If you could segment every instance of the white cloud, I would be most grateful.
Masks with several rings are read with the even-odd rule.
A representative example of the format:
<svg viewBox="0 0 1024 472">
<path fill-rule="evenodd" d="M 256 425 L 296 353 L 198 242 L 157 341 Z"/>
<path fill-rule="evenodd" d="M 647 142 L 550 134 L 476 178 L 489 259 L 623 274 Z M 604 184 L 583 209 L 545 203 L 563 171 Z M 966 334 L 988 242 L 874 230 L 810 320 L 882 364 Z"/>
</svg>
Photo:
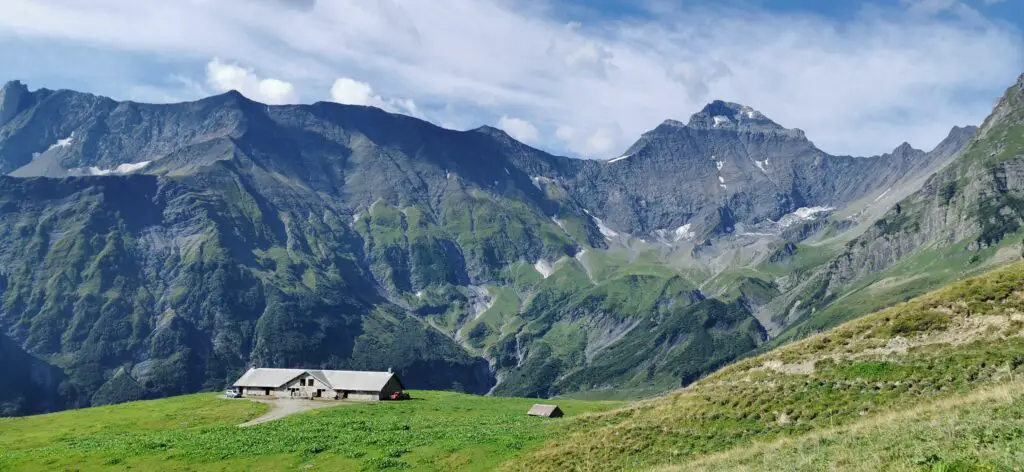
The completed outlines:
<svg viewBox="0 0 1024 472">
<path fill-rule="evenodd" d="M 567 148 L 584 157 L 605 157 L 617 151 L 617 147 L 623 137 L 620 127 L 615 123 L 605 123 L 584 129 L 579 129 L 571 125 L 559 125 L 556 130 L 556 137 L 562 141 Z"/>
<path fill-rule="evenodd" d="M 423 116 L 414 100 L 407 98 L 383 98 L 375 92 L 370 84 L 346 77 L 342 77 L 335 80 L 330 90 L 331 100 L 338 103 L 353 105 L 371 106 L 395 113 L 401 113 L 416 117 L 423 118 Z"/>
<path fill-rule="evenodd" d="M 225 92 L 231 90 L 236 90 L 251 99 L 269 104 L 288 104 L 298 102 L 298 96 L 292 84 L 275 78 L 259 78 L 253 70 L 244 68 L 235 64 L 226 63 L 216 58 L 207 63 L 207 83 L 214 90 L 218 92 Z"/>
<path fill-rule="evenodd" d="M 354 80 L 354 79 L 343 77 L 335 80 L 330 90 L 331 98 L 335 102 L 343 104 L 369 106 L 375 106 L 383 109 L 386 105 L 379 95 L 375 94 L 371 86 L 367 83 Z"/>
<path fill-rule="evenodd" d="M 299 89 L 308 101 L 334 97 L 332 85 L 340 75 L 355 77 L 339 97 L 462 127 L 474 127 L 494 116 L 513 115 L 538 129 L 538 145 L 551 150 L 604 158 L 619 154 L 641 134 L 669 117 L 683 121 L 713 98 L 748 104 L 785 126 L 802 128 L 824 150 L 835 153 L 870 154 L 885 152 L 905 141 L 927 148 L 941 140 L 952 125 L 979 123 L 991 109 L 991 102 L 1024 70 L 1021 36 L 1005 24 L 987 21 L 962 0 L 920 0 L 891 7 L 867 7 L 859 14 L 840 20 L 804 13 L 783 13 L 713 4 L 691 8 L 661 1 L 656 16 L 567 23 L 555 3 L 499 0 L 418 2 L 409 0 L 340 0 L 307 2 L 300 9 L 264 0 L 162 2 L 107 0 L 4 0 L 0 39 L 11 37 L 36 48 L 7 48 L 0 62 L 5 73 L 17 75 L 34 63 L 21 51 L 77 43 L 110 54 L 120 51 L 124 61 L 153 61 L 145 66 L 164 67 L 162 74 L 195 74 L 196 58 L 226 57 L 239 63 L 223 79 L 248 84 L 247 95 L 267 95 L 278 101 L 295 100 Z M 79 63 L 62 65 L 82 71 L 82 81 L 106 86 L 110 78 Z M 165 66 L 173 58 L 175 66 L 192 62 L 193 71 Z M 137 94 L 159 96 L 154 90 L 135 88 Z"/>
<path fill-rule="evenodd" d="M 525 143 L 536 143 L 540 136 L 537 128 L 529 121 L 518 118 L 506 116 L 502 116 L 498 121 L 498 127 L 506 132 L 514 138 Z"/>
</svg>

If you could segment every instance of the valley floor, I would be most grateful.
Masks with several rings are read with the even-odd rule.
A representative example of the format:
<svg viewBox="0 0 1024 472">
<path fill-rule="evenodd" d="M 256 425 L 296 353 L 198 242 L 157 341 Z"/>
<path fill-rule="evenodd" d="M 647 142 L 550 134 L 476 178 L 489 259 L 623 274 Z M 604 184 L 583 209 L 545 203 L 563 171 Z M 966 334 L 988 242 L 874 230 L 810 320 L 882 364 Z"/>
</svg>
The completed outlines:
<svg viewBox="0 0 1024 472">
<path fill-rule="evenodd" d="M 19 418 L 0 419 L 0 471 L 73 470 L 230 470 L 373 470 L 396 469 L 429 470 L 492 470 L 502 463 L 540 446 L 576 414 L 613 409 L 623 403 L 558 400 L 567 418 L 550 420 L 525 416 L 535 399 L 489 397 L 432 391 L 412 391 L 412 401 L 353 404 L 309 411 L 245 428 L 237 426 L 267 413 L 267 405 L 251 401 L 225 399 L 215 394 L 200 394 Z"/>
</svg>

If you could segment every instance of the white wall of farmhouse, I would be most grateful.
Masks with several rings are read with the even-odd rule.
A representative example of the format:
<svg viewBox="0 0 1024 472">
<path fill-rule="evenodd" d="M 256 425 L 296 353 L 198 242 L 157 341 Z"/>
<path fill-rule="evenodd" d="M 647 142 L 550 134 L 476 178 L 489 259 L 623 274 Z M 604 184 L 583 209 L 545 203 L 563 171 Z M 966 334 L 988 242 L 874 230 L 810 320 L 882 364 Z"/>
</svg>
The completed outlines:
<svg viewBox="0 0 1024 472">
<path fill-rule="evenodd" d="M 249 371 L 238 383 L 245 385 L 245 379 L 251 375 L 256 375 L 256 381 L 248 385 L 281 385 L 273 388 L 263 387 L 238 387 L 243 396 L 254 398 L 280 398 L 370 401 L 390 399 L 392 394 L 404 390 L 399 379 L 388 372 L 389 380 L 378 390 L 371 379 L 368 383 L 365 377 L 348 378 L 344 376 L 332 379 L 329 376 L 339 372 L 335 371 L 325 371 L 325 381 L 307 372 L 300 374 L 283 384 L 277 383 L 284 380 L 281 376 L 283 369 L 267 369 L 268 372 Z M 353 371 L 352 375 L 367 374 Z M 278 375 L 277 382 L 271 375 Z M 368 373 L 374 375 L 383 373 Z M 264 378 L 258 378 L 261 373 Z"/>
<path fill-rule="evenodd" d="M 274 391 L 275 396 L 287 398 L 323 398 L 334 399 L 334 392 L 320 380 L 308 374 L 304 374 Z"/>
</svg>

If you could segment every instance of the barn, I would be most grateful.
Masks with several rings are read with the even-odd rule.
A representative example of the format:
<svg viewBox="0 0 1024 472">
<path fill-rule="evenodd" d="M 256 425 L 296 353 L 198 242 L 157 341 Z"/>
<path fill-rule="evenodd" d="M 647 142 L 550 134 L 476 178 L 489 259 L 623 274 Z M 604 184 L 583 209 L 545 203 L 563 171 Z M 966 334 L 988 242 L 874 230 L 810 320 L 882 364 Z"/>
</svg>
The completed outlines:
<svg viewBox="0 0 1024 472">
<path fill-rule="evenodd" d="M 289 398 L 343 400 L 343 399 L 373 401 L 403 398 L 405 388 L 397 374 L 391 371 L 380 372 L 307 369 L 251 368 L 233 384 L 233 388 L 243 397 L 264 398 Z"/>
</svg>

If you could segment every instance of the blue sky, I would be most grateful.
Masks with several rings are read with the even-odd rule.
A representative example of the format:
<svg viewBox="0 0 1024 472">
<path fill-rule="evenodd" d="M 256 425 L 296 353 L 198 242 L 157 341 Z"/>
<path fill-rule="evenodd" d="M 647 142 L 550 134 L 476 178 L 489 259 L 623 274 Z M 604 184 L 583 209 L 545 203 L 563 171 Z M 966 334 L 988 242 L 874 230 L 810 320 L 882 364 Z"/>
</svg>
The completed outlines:
<svg viewBox="0 0 1024 472">
<path fill-rule="evenodd" d="M 1024 70 L 1024 7 L 1019 0 L 883 0 L 860 2 L 841 0 L 589 0 L 231 0 L 5 0 L 0 21 L 0 80 L 21 79 L 31 87 L 68 88 L 150 103 L 189 100 L 232 89 L 265 103 L 309 103 L 324 100 L 367 105 L 416 116 L 450 128 L 467 129 L 486 124 L 501 127 L 520 140 L 555 153 L 595 158 L 616 157 L 643 133 L 666 119 L 685 120 L 710 100 L 721 99 L 748 104 L 785 126 L 800 128 L 826 152 L 867 156 L 888 151 L 905 141 L 926 149 L 936 145 L 953 125 L 979 124 L 1006 87 Z"/>
</svg>

